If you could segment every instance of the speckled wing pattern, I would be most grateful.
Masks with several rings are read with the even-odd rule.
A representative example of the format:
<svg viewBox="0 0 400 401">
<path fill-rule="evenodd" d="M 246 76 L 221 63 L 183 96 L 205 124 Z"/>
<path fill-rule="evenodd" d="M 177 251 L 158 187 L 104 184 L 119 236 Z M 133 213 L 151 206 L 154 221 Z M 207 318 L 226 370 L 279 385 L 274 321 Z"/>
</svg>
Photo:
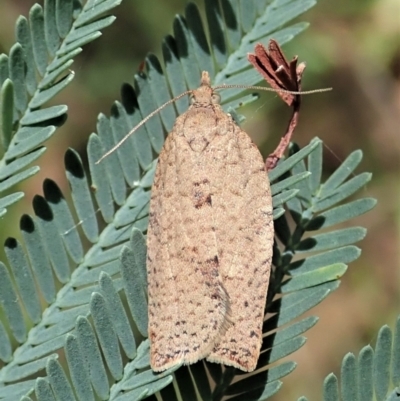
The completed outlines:
<svg viewBox="0 0 400 401">
<path fill-rule="evenodd" d="M 162 371 L 179 363 L 190 364 L 203 358 L 247 371 L 254 370 L 259 356 L 262 339 L 262 326 L 272 255 L 273 235 L 272 202 L 267 174 L 262 156 L 251 140 L 217 104 L 216 95 L 210 86 L 208 74 L 203 72 L 201 87 L 193 91 L 192 104 L 187 112 L 178 117 L 172 131 L 168 136 L 160 154 L 152 190 L 149 225 L 147 237 L 148 253 L 147 261 L 149 308 L 149 335 L 151 346 L 151 365 L 154 371 Z"/>
</svg>

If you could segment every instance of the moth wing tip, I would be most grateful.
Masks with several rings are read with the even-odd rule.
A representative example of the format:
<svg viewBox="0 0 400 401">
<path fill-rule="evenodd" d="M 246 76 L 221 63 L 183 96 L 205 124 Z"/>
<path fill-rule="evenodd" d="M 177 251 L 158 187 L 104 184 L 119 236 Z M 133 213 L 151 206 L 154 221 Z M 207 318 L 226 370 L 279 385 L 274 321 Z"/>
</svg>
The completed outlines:
<svg viewBox="0 0 400 401">
<path fill-rule="evenodd" d="M 257 360 L 238 361 L 231 358 L 213 354 L 211 354 L 206 358 L 208 362 L 209 362 L 221 364 L 226 366 L 230 366 L 238 369 L 245 372 L 251 372 L 255 370 L 257 365 Z"/>
<path fill-rule="evenodd" d="M 170 358 L 161 358 L 156 356 L 152 357 L 150 365 L 153 371 L 157 372 L 161 372 L 174 367 L 182 365 L 190 365 L 195 363 L 204 358 L 207 355 L 200 355 L 196 353 L 192 355 L 185 355 L 184 357 L 180 356 L 172 359 Z M 158 361 L 155 359 L 159 359 Z"/>
<path fill-rule="evenodd" d="M 169 359 L 168 361 L 164 361 L 160 362 L 161 361 L 155 361 L 152 357 L 150 365 L 153 371 L 156 372 L 162 372 L 178 365 L 180 365 L 184 364 L 183 358 Z"/>
</svg>

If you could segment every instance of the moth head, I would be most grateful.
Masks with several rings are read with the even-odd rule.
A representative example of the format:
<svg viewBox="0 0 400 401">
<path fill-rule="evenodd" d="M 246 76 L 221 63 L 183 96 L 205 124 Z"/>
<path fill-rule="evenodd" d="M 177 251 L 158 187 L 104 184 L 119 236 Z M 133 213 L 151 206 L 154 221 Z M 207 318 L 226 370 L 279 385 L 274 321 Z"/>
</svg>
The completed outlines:
<svg viewBox="0 0 400 401">
<path fill-rule="evenodd" d="M 221 100 L 221 97 L 219 93 L 214 91 L 204 97 L 203 97 L 201 93 L 200 94 L 198 90 L 189 95 L 189 100 L 191 105 L 196 104 L 194 103 L 200 104 L 198 103 L 204 104 L 208 103 L 215 104 L 220 104 Z"/>
<path fill-rule="evenodd" d="M 209 76 L 207 72 L 203 72 L 201 83 L 200 87 L 196 89 L 190 91 L 189 95 L 190 97 L 190 104 L 196 107 L 206 107 L 210 105 L 220 104 L 220 97 L 219 93 L 214 90 L 210 85 L 210 80 Z"/>
</svg>

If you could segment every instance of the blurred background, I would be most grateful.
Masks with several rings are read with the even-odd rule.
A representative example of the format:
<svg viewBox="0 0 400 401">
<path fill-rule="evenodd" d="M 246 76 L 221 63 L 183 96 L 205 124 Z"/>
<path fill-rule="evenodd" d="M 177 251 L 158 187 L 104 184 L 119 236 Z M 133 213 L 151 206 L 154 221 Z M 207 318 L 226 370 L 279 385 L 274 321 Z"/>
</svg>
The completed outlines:
<svg viewBox="0 0 400 401">
<path fill-rule="evenodd" d="M 298 55 L 300 60 L 308 62 L 303 81 L 303 89 L 333 87 L 334 91 L 304 97 L 299 126 L 295 133 L 295 141 L 302 147 L 317 135 L 324 141 L 325 175 L 332 173 L 353 150 L 362 149 L 365 157 L 356 172 L 371 171 L 374 179 L 362 190 L 362 195 L 378 198 L 378 204 L 372 211 L 350 222 L 368 228 L 368 235 L 359 245 L 362 249 L 362 256 L 350 265 L 340 287 L 309 314 L 321 316 L 319 323 L 305 335 L 309 338 L 306 345 L 290 358 L 298 362 L 298 368 L 284 380 L 283 388 L 273 399 L 279 401 L 295 400 L 303 394 L 313 401 L 321 399 L 322 381 L 330 372 L 340 374 L 340 362 L 347 352 L 358 353 L 361 347 L 367 344 L 374 346 L 378 329 L 384 324 L 393 325 L 400 308 L 400 260 L 399 256 L 400 196 L 400 2 L 396 0 L 340 0 L 332 1 L 320 0 L 315 7 L 298 19 L 311 23 L 309 28 L 283 48 L 287 57 Z M 48 177 L 55 179 L 67 196 L 68 188 L 64 173 L 63 158 L 68 146 L 78 149 L 83 158 L 88 135 L 95 131 L 96 117 L 101 112 L 108 115 L 113 101 L 120 98 L 119 91 L 122 83 L 131 82 L 148 52 L 161 56 L 161 41 L 165 34 L 172 33 L 172 20 L 175 14 L 184 12 L 186 0 L 125 0 L 112 13 L 117 16 L 117 21 L 103 32 L 103 36 L 85 47 L 72 66 L 77 75 L 71 85 L 54 99 L 53 104 L 67 104 L 69 108 L 68 121 L 48 143 L 49 150 L 40 160 L 41 172 L 20 186 L 27 196 L 11 208 L 0 224 L 0 239 L 2 244 L 7 236 L 19 237 L 18 222 L 23 213 L 32 213 L 31 201 L 34 195 L 42 193 L 42 181 Z M 247 118 L 242 126 L 259 146 L 265 156 L 274 149 L 286 127 L 290 111 L 276 95 L 263 93 L 260 100 L 238 111 Z M 0 0 L 0 52 L 8 53 L 14 41 L 14 24 L 20 14 L 27 16 L 34 0 Z"/>
</svg>

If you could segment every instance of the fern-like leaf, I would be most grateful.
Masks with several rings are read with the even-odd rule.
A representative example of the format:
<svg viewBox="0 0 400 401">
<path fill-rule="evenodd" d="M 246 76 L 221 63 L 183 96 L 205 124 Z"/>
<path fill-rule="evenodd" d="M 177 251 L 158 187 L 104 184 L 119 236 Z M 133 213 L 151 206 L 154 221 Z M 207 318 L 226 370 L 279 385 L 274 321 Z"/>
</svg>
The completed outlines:
<svg viewBox="0 0 400 401">
<path fill-rule="evenodd" d="M 374 205 L 374 201 L 362 200 L 356 204 L 336 205 L 355 192 L 371 178 L 362 174 L 348 180 L 347 172 L 356 165 L 353 155 L 326 183 L 319 182 L 322 165 L 322 143 L 317 138 L 301 150 L 293 145 L 291 157 L 281 162 L 270 174 L 277 242 L 274 251 L 275 270 L 270 282 L 262 352 L 256 371 L 245 376 L 234 369 L 204 362 L 154 375 L 149 366 L 145 272 L 145 242 L 143 236 L 148 224 L 148 207 L 155 166 L 154 153 L 160 152 L 164 139 L 164 130 L 170 130 L 178 113 L 186 110 L 189 101 L 183 98 L 150 120 L 116 151 L 99 164 L 94 163 L 149 112 L 184 89 L 197 87 L 201 70 L 206 66 L 216 82 L 255 84 L 260 78 L 247 64 L 246 53 L 251 50 L 255 41 L 265 41 L 272 36 L 284 43 L 307 26 L 303 22 L 283 28 L 288 21 L 313 6 L 314 0 L 274 0 L 264 7 L 265 1 L 223 1 L 220 8 L 217 2 L 205 0 L 208 29 L 202 26 L 199 10 L 192 3 L 186 7 L 186 17 L 178 16 L 174 22 L 174 37 L 168 36 L 163 43 L 165 74 L 156 56 L 146 57 L 147 75 L 136 76 L 134 86 L 123 85 L 122 100 L 113 105 L 110 118 L 100 114 L 97 124 L 97 133 L 90 136 L 87 148 L 91 180 L 86 174 L 78 154 L 72 148 L 66 152 L 64 163 L 74 205 L 70 208 L 56 183 L 50 180 L 44 181 L 44 196 L 36 196 L 33 203 L 35 216 L 22 216 L 20 224 L 24 244 L 10 238 L 6 243 L 7 267 L 0 262 L 0 299 L 5 316 L 0 326 L 0 357 L 6 363 L 0 372 L 0 399 L 28 398 L 33 391 L 38 400 L 46 400 L 53 395 L 62 399 L 76 395 L 82 399 L 91 399 L 96 395 L 102 399 L 123 400 L 155 399 L 154 394 L 168 401 L 177 399 L 194 400 L 198 392 L 203 400 L 219 400 L 227 394 L 234 400 L 263 400 L 279 390 L 282 378 L 295 368 L 294 362 L 279 363 L 280 359 L 301 347 L 306 342 L 302 334 L 316 323 L 316 318 L 297 319 L 304 313 L 320 302 L 337 287 L 348 263 L 358 257 L 359 249 L 352 245 L 366 234 L 360 227 L 320 233 L 316 231 L 364 213 Z M 87 1 L 85 16 L 73 25 L 79 33 L 73 42 L 63 41 L 63 50 L 57 50 L 57 42 L 49 41 L 52 51 L 66 62 L 79 44 L 97 35 L 84 29 L 99 11 L 111 6 L 115 1 Z M 68 37 L 71 8 L 66 3 L 49 12 L 48 29 Z M 9 146 L 7 153 L 14 151 L 24 167 L 25 157 L 39 143 L 29 135 L 32 129 L 42 138 L 52 135 L 51 128 L 25 127 L 26 140 L 34 144 L 28 146 L 22 141 Z M 235 89 L 226 92 L 224 107 L 230 110 L 255 99 Z M 42 91 L 36 88 L 32 99 L 38 104 L 58 88 L 57 83 Z M 28 117 L 37 122 L 63 110 L 58 108 Z M 66 353 L 67 365 L 61 364 L 57 359 L 61 349 Z M 95 216 L 98 207 L 106 226 L 101 228 Z M 50 304 L 40 317 L 40 297 Z M 26 104 L 23 92 L 13 98 L 20 105 Z M 35 324 L 32 328 L 23 320 L 25 314 Z M 20 344 L 13 354 L 12 343 L 15 339 Z M 40 58 L 40 49 L 33 50 L 36 58 Z M 65 65 L 60 61 L 51 71 Z M 73 215 L 78 215 L 79 227 L 74 221 Z M 123 305 L 122 298 L 127 298 L 127 309 Z M 85 253 L 85 242 L 91 245 Z M 169 386 L 173 379 L 177 386 Z"/>
<path fill-rule="evenodd" d="M 29 20 L 20 15 L 16 24 L 16 43 L 12 46 L 9 56 L 0 55 L 0 131 L 2 154 L 0 165 L 0 193 L 1 193 L 38 172 L 39 168 L 35 166 L 28 168 L 26 167 L 40 157 L 46 149 L 42 144 L 56 132 L 56 127 L 62 124 L 66 118 L 67 105 L 45 107 L 45 104 L 62 90 L 73 80 L 74 73 L 68 70 L 73 62 L 73 58 L 82 51 L 82 46 L 101 36 L 100 31 L 114 22 L 115 16 L 101 16 L 119 4 L 123 0 L 88 0 L 84 6 L 74 0 L 46 0 L 44 8 L 37 3 L 30 9 Z M 6 213 L 6 207 L 20 199 L 24 194 L 20 192 L 0 198 L 0 217 Z"/>
</svg>

